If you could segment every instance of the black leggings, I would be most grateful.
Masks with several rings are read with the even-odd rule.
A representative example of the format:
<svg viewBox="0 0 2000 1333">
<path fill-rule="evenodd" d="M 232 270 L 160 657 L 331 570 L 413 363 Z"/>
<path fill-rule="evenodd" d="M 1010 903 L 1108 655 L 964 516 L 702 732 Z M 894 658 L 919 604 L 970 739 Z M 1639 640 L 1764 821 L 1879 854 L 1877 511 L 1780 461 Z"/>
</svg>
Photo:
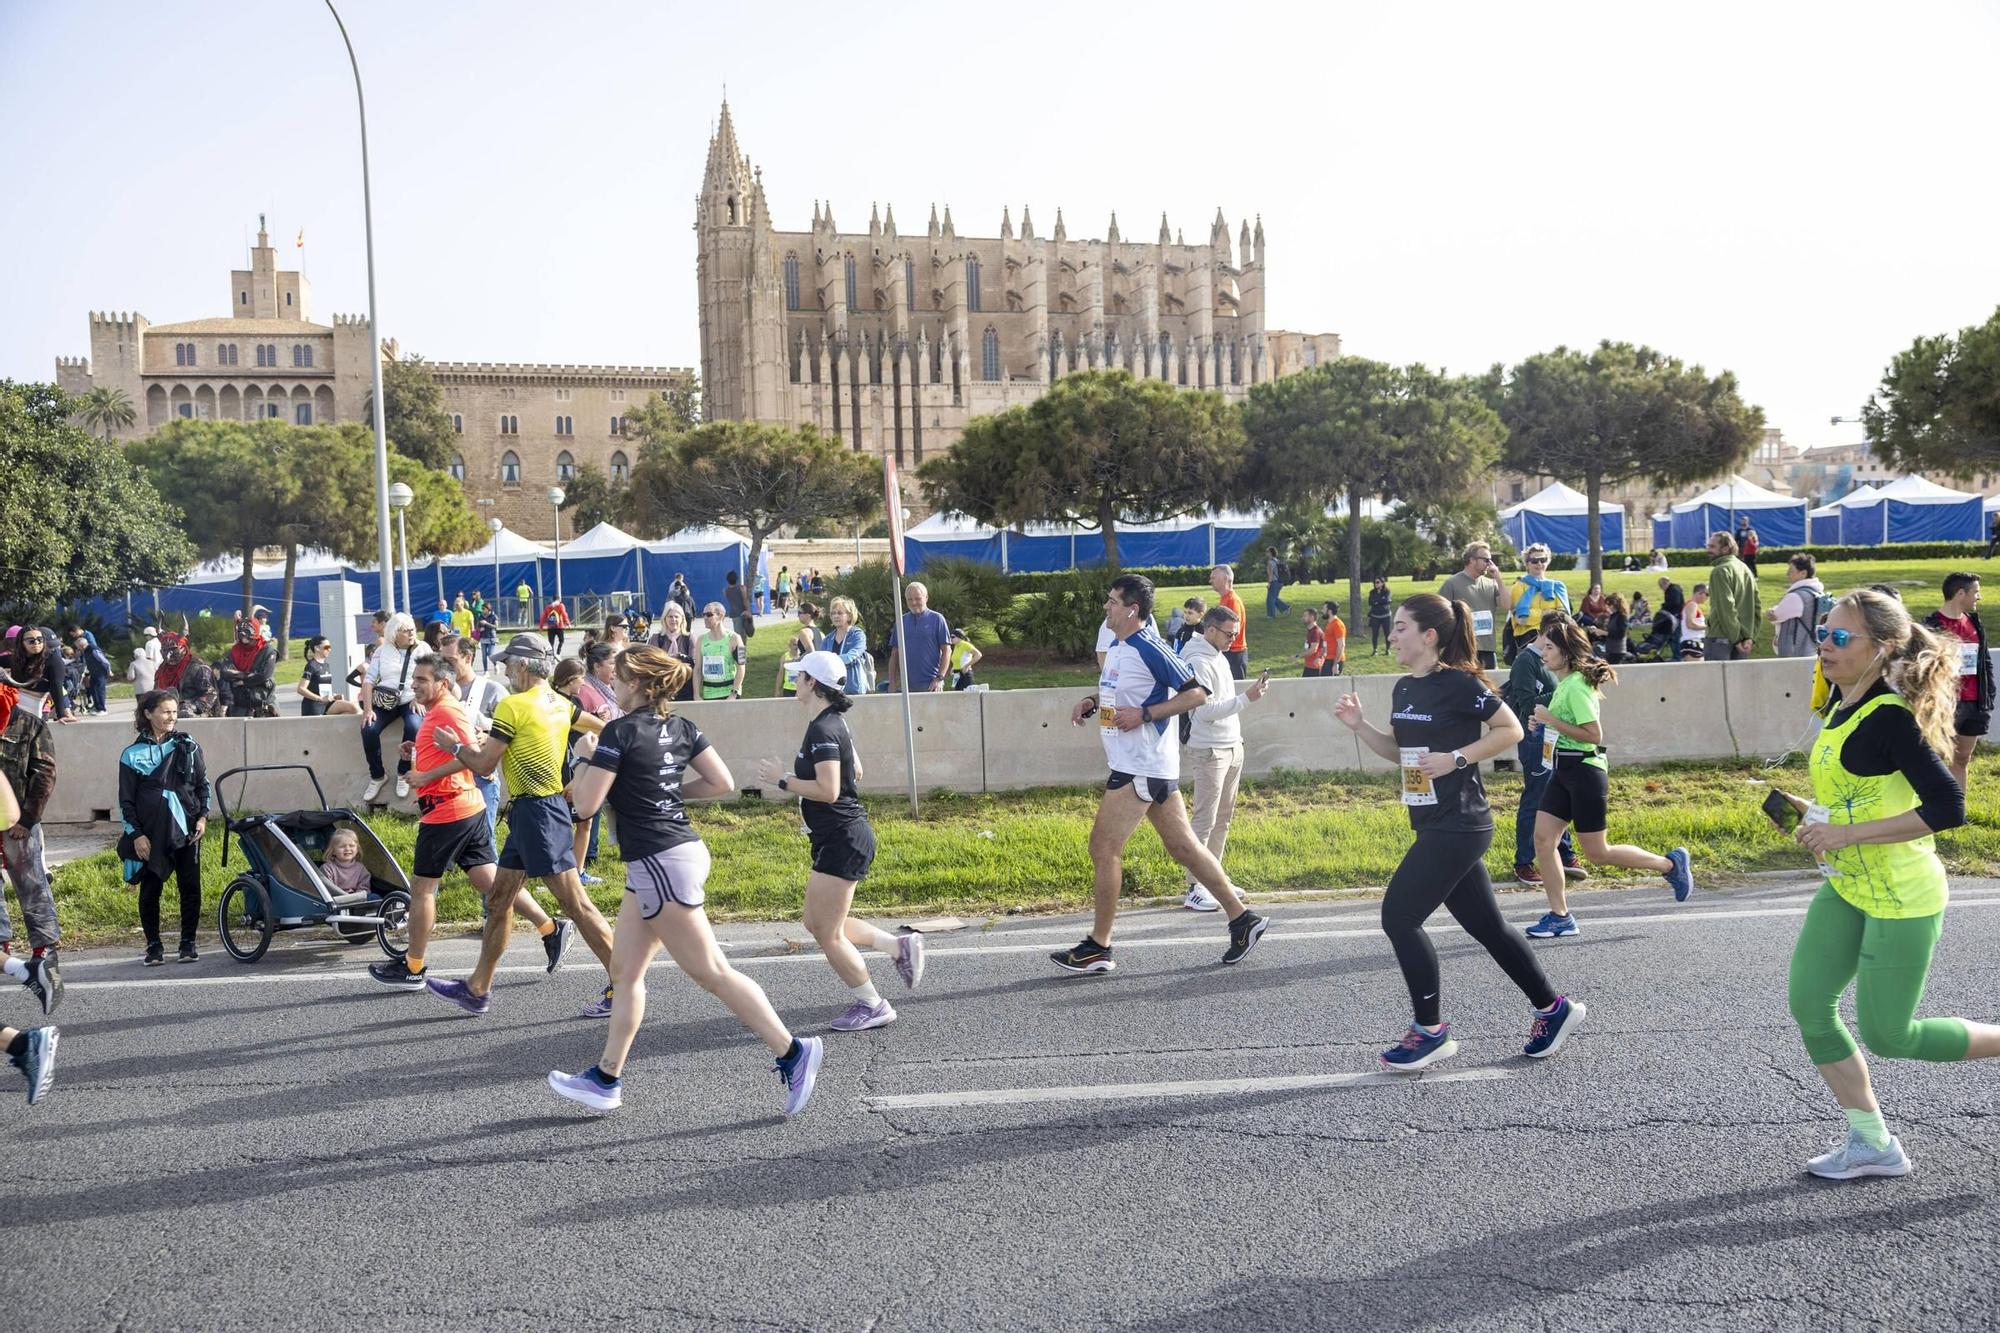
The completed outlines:
<svg viewBox="0 0 2000 1333">
<path fill-rule="evenodd" d="M 1380 646 L 1388 643 L 1392 625 L 1391 618 L 1370 615 L 1369 622 L 1371 637 L 1371 652 L 1379 651 Z"/>
<path fill-rule="evenodd" d="M 1440 1023 L 1440 976 L 1436 953 L 1422 925 L 1443 904 L 1466 932 L 1479 942 L 1539 1010 L 1554 1004 L 1557 997 L 1525 938 L 1503 921 L 1483 860 L 1494 835 L 1491 829 L 1474 832 L 1421 831 L 1388 883 L 1381 911 L 1381 923 L 1394 948 L 1411 997 L 1416 1023 L 1431 1027 Z"/>
<path fill-rule="evenodd" d="M 172 870 L 178 889 L 181 923 L 181 943 L 188 943 L 194 940 L 202 906 L 202 891 L 199 862 L 200 843 L 193 842 L 171 853 Z M 164 882 L 149 871 L 142 871 L 138 882 L 140 914 L 143 932 L 149 945 L 160 943 L 160 911 Z"/>
</svg>

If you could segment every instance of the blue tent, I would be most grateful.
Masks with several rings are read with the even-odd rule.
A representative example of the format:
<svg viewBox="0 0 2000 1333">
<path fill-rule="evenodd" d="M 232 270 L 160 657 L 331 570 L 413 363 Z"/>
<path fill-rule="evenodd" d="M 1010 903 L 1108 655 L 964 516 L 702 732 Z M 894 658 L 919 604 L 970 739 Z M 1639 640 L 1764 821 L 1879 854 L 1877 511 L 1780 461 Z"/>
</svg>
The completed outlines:
<svg viewBox="0 0 2000 1333">
<path fill-rule="evenodd" d="M 1589 551 L 1588 498 L 1560 482 L 1553 482 L 1535 495 L 1500 512 L 1501 529 L 1518 550 L 1539 543 L 1558 553 L 1583 553 Z M 1624 514 L 1621 506 L 1600 503 L 1600 539 L 1604 551 L 1624 550 Z"/>
<path fill-rule="evenodd" d="M 1658 551 L 1672 548 L 1673 530 L 1671 516 L 1667 514 L 1655 514 L 1651 516 L 1652 547 Z"/>
<path fill-rule="evenodd" d="M 440 574 L 447 600 L 478 591 L 495 600 L 503 612 L 503 623 L 515 623 L 517 588 L 525 582 L 533 591 L 534 611 L 538 613 L 543 599 L 539 561 L 549 548 L 501 527 L 485 545 L 473 552 L 445 558 L 436 564 L 411 569 L 412 600 L 427 612 L 432 604 Z"/>
<path fill-rule="evenodd" d="M 572 606 L 580 596 L 602 596 L 617 592 L 652 595 L 644 581 L 640 551 L 642 542 L 606 521 L 539 558 L 543 588 L 552 597 L 559 586 Z M 658 591 L 663 595 L 667 585 L 663 584 Z"/>
<path fill-rule="evenodd" d="M 1870 523 L 1879 523 L 1880 534 L 1872 539 L 1878 542 L 1978 542 L 1986 538 L 1983 498 L 1976 494 L 1952 490 L 1915 475 L 1900 478 L 1882 487 L 1868 506 L 1858 512 L 1870 515 Z"/>
<path fill-rule="evenodd" d="M 1712 533 L 1725 532 L 1735 535 L 1741 518 L 1748 517 L 1763 547 L 1799 546 L 1805 544 L 1808 506 L 1806 500 L 1779 495 L 1737 476 L 1733 476 L 1702 494 L 1671 507 L 1673 547 L 1691 549 L 1704 547 Z"/>
<path fill-rule="evenodd" d="M 1834 501 L 1809 512 L 1811 542 L 1817 545 L 1858 545 L 1867 531 L 1875 532 L 1872 542 L 1879 542 L 1883 515 L 1879 510 L 1871 514 L 1866 511 L 1876 504 L 1880 489 L 1872 485 L 1863 485 Z"/>
<path fill-rule="evenodd" d="M 676 572 L 684 574 L 698 610 L 709 602 L 723 602 L 727 573 L 734 572 L 742 581 L 747 575 L 750 543 L 746 537 L 722 527 L 706 526 L 682 530 L 661 541 L 643 543 L 639 550 L 640 569 L 636 571 L 643 580 L 650 612 L 656 614 L 663 604 Z"/>
<path fill-rule="evenodd" d="M 971 560 L 1005 568 L 1008 562 L 1003 558 L 1003 539 L 1012 536 L 978 523 L 963 514 L 939 511 L 905 532 L 905 551 L 908 570 L 913 574 L 921 570 L 928 561 L 951 558 Z"/>
</svg>

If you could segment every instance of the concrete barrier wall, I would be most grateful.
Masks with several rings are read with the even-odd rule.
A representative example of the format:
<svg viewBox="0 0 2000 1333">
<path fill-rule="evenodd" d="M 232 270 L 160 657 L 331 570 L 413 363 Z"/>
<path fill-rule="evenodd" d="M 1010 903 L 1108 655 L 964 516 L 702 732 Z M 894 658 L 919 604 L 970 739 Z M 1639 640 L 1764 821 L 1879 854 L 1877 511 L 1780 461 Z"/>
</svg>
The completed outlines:
<svg viewBox="0 0 2000 1333">
<path fill-rule="evenodd" d="M 1613 762 L 1619 766 L 1668 760 L 1780 755 L 1810 733 L 1810 660 L 1765 660 L 1739 663 L 1624 666 L 1604 697 L 1603 721 Z M 925 694 L 912 699 L 919 790 L 976 792 L 1101 782 L 1106 768 L 1096 726 L 1071 727 L 1067 717 L 1084 690 L 1071 688 Z M 1268 696 L 1243 712 L 1247 772 L 1385 770 L 1390 768 L 1332 716 L 1336 699 L 1351 689 L 1359 694 L 1369 720 L 1386 726 L 1395 677 L 1381 675 L 1327 679 L 1274 679 Z M 211 776 L 247 763 L 304 763 L 313 766 L 331 804 L 357 804 L 367 780 L 356 719 L 351 718 L 194 719 L 183 725 L 203 746 Z M 117 817 L 117 758 L 133 737 L 131 727 L 108 721 L 54 727 L 60 779 L 46 818 L 56 824 Z M 791 763 L 806 725 L 804 710 L 793 700 L 746 700 L 684 705 L 730 765 L 739 787 L 756 785 L 756 762 L 769 756 Z M 848 717 L 863 763 L 862 788 L 873 793 L 899 792 L 907 785 L 901 703 L 894 695 L 858 699 Z M 314 804 L 311 784 L 302 772 L 255 774 L 243 798 L 250 809 L 300 808 Z M 392 765 L 398 733 L 384 736 L 384 753 Z M 244 779 L 234 779 L 227 793 L 233 805 Z"/>
</svg>

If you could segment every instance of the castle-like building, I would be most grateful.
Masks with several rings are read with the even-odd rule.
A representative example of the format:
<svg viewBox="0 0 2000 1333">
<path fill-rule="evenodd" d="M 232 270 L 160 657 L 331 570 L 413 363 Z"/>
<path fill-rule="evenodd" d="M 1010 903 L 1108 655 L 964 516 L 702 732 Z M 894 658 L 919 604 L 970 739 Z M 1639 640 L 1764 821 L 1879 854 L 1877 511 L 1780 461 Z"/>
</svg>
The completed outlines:
<svg viewBox="0 0 2000 1333">
<path fill-rule="evenodd" d="M 331 326 L 312 322 L 310 284 L 298 271 L 280 270 L 262 218 L 248 268 L 231 272 L 229 315 L 158 326 L 133 313 L 91 313 L 89 358 L 57 358 L 57 385 L 78 398 L 101 386 L 123 391 L 137 419 L 120 435 L 138 439 L 174 419 L 281 420 L 304 425 L 366 420 L 373 373 L 366 316 L 334 315 Z M 546 493 L 589 463 L 621 482 L 636 459 L 636 441 L 625 433 L 625 413 L 652 395 L 687 385 L 691 371 L 666 367 L 514 364 L 428 361 L 458 432 L 459 446 L 450 468 L 484 516 L 495 515 L 524 535 L 545 540 L 558 521 Z M 383 355 L 392 361 L 401 355 L 395 340 L 384 340 Z M 563 536 L 573 535 L 564 514 Z"/>
<path fill-rule="evenodd" d="M 932 212 L 922 234 L 900 234 L 892 207 L 872 213 L 865 233 L 841 231 L 829 206 L 814 206 L 810 231 L 776 230 L 760 173 L 740 150 L 726 100 L 710 144 L 696 211 L 703 395 L 708 417 L 814 425 L 863 451 L 913 464 L 950 445 L 971 418 L 1034 400 L 1064 373 L 1105 367 L 1238 398 L 1253 384 L 1339 356 L 1339 337 L 1267 330 L 1266 242 L 1262 223 L 1243 222 L 1234 245 L 1220 208 L 1204 244 L 1187 245 L 1163 217 L 1155 240 L 1125 240 L 1113 214 L 1104 239 L 1071 239 L 1059 208 L 1048 236 L 1039 236 L 1026 205 L 1017 232 L 1006 209 L 996 238 L 960 237 L 948 206 Z"/>
</svg>

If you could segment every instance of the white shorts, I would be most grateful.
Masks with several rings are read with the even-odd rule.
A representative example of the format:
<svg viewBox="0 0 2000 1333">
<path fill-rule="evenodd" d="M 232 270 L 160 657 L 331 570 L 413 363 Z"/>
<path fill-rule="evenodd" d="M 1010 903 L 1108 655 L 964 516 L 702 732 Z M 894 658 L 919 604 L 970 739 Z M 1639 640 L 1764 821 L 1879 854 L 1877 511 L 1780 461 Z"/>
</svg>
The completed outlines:
<svg viewBox="0 0 2000 1333">
<path fill-rule="evenodd" d="M 658 915 L 669 901 L 688 908 L 699 908 L 705 901 L 705 883 L 713 866 L 711 856 L 706 844 L 698 840 L 678 845 L 640 860 L 627 862 L 627 893 L 637 895 L 643 918 L 650 920 Z"/>
</svg>

